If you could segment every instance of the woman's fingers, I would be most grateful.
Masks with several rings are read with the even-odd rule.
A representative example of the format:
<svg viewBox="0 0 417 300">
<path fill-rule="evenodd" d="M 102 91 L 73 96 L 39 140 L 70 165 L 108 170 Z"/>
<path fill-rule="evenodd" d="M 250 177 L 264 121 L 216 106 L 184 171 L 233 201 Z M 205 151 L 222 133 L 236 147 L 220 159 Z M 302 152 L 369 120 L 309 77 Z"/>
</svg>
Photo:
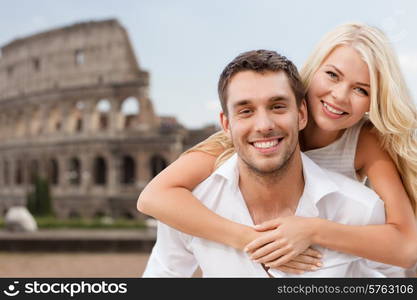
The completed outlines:
<svg viewBox="0 0 417 300">
<path fill-rule="evenodd" d="M 286 246 L 282 247 L 280 242 L 278 241 L 267 245 L 255 252 L 259 254 L 258 256 L 252 255 L 251 258 L 252 259 L 256 262 L 262 263 L 266 263 L 275 260 L 279 257 L 291 251 L 291 249 L 290 248 Z"/>
<path fill-rule="evenodd" d="M 283 250 L 281 255 L 276 255 L 277 259 L 273 260 L 270 260 L 266 263 L 265 264 L 264 262 L 265 266 L 272 268 L 276 268 L 280 266 L 285 264 L 294 259 L 294 257 L 298 254 L 293 251 L 287 252 L 285 255 Z M 283 249 L 289 250 L 287 247 Z"/>
<path fill-rule="evenodd" d="M 266 255 L 259 259 L 255 260 L 255 262 L 263 263 L 267 266 L 269 267 L 277 267 L 284 264 L 293 259 L 296 254 L 292 252 L 290 247 L 286 246 L 284 247 L 279 249 L 272 252 L 267 255 Z M 275 264 L 271 266 L 271 263 L 274 263 L 280 260 L 280 264 Z M 284 261 L 281 259 L 285 257 Z"/>
<path fill-rule="evenodd" d="M 276 218 L 276 219 L 269 220 L 262 223 L 254 226 L 254 228 L 258 231 L 264 231 L 274 229 L 278 227 L 280 223 L 280 218 Z"/>
<path fill-rule="evenodd" d="M 285 245 L 283 241 L 278 240 L 276 241 L 270 242 L 270 243 L 263 246 L 259 248 L 250 255 L 250 258 L 253 260 L 257 260 L 264 257 L 272 252 L 280 249 L 284 247 Z"/>
<path fill-rule="evenodd" d="M 278 239 L 280 237 L 273 232 L 271 233 L 267 233 L 251 242 L 245 247 L 244 251 L 248 253 L 254 252 L 256 250 Z"/>
</svg>

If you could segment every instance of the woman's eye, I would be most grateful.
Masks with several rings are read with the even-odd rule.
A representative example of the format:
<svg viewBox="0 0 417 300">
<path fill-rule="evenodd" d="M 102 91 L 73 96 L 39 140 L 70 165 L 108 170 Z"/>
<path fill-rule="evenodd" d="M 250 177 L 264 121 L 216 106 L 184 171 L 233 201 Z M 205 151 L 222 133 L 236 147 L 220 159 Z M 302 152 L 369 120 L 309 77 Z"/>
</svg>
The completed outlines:
<svg viewBox="0 0 417 300">
<path fill-rule="evenodd" d="M 339 76 L 335 73 L 331 71 L 326 71 L 326 72 L 329 76 L 330 77 L 333 79 L 337 79 L 338 77 Z"/>
<path fill-rule="evenodd" d="M 361 94 L 365 96 L 368 96 L 369 94 L 365 89 L 358 87 L 354 89 L 359 92 Z"/>
</svg>

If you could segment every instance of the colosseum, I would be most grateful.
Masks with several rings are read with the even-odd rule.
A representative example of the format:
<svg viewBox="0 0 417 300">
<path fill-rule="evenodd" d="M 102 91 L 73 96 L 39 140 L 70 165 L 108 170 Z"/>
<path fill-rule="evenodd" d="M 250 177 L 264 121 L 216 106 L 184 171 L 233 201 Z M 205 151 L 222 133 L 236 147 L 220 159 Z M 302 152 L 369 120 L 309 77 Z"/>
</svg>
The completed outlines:
<svg viewBox="0 0 417 300">
<path fill-rule="evenodd" d="M 55 215 L 61 218 L 105 216 L 137 218 L 143 217 L 136 210 L 137 197 L 147 182 L 177 157 L 181 152 L 213 132 L 216 128 L 210 127 L 189 131 L 176 121 L 175 117 L 156 116 L 149 94 L 149 73 L 140 68 L 126 31 L 117 20 L 100 21 L 80 23 L 15 40 L 1 47 L 0 68 L 0 213 L 4 214 L 11 206 L 26 205 L 27 195 L 32 189 L 36 175 L 45 178 L 49 181 Z"/>
</svg>

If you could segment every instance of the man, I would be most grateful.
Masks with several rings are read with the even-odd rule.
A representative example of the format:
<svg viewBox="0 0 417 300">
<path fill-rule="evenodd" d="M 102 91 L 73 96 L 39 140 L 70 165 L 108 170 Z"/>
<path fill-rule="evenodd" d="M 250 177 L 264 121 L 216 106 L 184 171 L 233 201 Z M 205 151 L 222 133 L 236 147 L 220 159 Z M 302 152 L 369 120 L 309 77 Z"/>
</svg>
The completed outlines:
<svg viewBox="0 0 417 300">
<path fill-rule="evenodd" d="M 289 60 L 272 51 L 260 50 L 244 53 L 233 60 L 222 73 L 219 82 L 219 94 L 223 110 L 221 114 L 221 123 L 224 131 L 230 135 L 237 153 L 228 160 L 194 190 L 193 194 L 205 205 L 218 214 L 233 221 L 252 226 L 281 216 L 294 215 L 309 217 L 320 217 L 347 224 L 362 225 L 384 223 L 384 208 L 382 202 L 375 193 L 360 184 L 341 175 L 323 170 L 299 151 L 298 134 L 307 124 L 306 104 L 303 98 L 305 94 L 296 68 Z M 281 277 L 289 275 L 266 267 L 249 259 L 246 253 L 224 245 L 184 234 L 159 222 L 157 241 L 149 260 L 144 277 L 187 277 L 193 274 L 198 265 L 205 276 L 222 277 Z M 321 276 L 332 277 L 384 276 L 376 269 L 383 265 L 350 255 L 322 248 L 324 266 L 317 271 L 304 273 L 307 277 Z"/>
</svg>

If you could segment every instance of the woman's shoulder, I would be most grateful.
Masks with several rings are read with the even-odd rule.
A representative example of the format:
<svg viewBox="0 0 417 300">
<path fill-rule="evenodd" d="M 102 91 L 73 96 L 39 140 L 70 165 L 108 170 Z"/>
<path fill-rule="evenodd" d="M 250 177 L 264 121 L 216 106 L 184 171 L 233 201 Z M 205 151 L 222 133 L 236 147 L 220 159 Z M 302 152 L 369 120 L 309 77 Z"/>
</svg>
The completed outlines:
<svg viewBox="0 0 417 300">
<path fill-rule="evenodd" d="M 358 170 L 362 169 L 371 156 L 384 151 L 382 146 L 379 132 L 371 122 L 368 119 L 363 125 L 360 132 L 358 140 L 355 158 L 355 169 Z"/>
<path fill-rule="evenodd" d="M 379 132 L 370 120 L 365 120 L 362 125 L 360 129 L 360 132 L 358 140 L 358 148 L 361 142 L 364 143 L 367 143 L 370 147 L 369 143 L 371 143 L 375 145 L 379 145 L 380 136 Z"/>
</svg>

